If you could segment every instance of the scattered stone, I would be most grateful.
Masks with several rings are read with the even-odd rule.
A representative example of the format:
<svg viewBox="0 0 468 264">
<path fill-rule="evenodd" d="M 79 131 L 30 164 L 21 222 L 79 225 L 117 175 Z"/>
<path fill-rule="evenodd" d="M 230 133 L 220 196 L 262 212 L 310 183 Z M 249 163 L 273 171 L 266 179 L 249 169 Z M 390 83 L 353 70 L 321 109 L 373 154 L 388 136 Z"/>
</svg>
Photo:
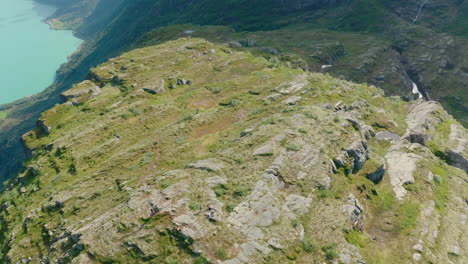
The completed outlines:
<svg viewBox="0 0 468 264">
<path fill-rule="evenodd" d="M 343 206 L 343 210 L 346 212 L 350 222 L 353 229 L 358 231 L 362 231 L 364 227 L 364 210 L 358 199 L 352 194 L 349 194 L 345 204 Z"/>
<path fill-rule="evenodd" d="M 457 256 L 461 255 L 460 254 L 460 252 L 461 250 L 459 245 L 458 242 L 450 248 L 449 253 L 450 254 Z"/>
<path fill-rule="evenodd" d="M 265 145 L 258 148 L 254 150 L 253 155 L 256 156 L 270 156 L 274 154 L 274 145 L 270 143 L 265 144 Z"/>
<path fill-rule="evenodd" d="M 283 100 L 283 104 L 291 105 L 295 105 L 296 104 L 302 100 L 302 97 L 298 96 L 293 96 L 289 98 L 284 101 Z"/>
<path fill-rule="evenodd" d="M 376 137 L 376 139 L 380 140 L 395 141 L 400 139 L 400 136 L 398 134 L 387 131 L 380 131 L 382 132 L 378 132 L 375 137 Z"/>
<path fill-rule="evenodd" d="M 280 249 L 284 248 L 281 244 L 281 240 L 277 238 L 272 238 L 268 240 L 268 244 L 272 247 L 276 249 Z"/>
<path fill-rule="evenodd" d="M 177 85 L 178 85 L 182 86 L 187 84 L 186 80 L 182 78 L 178 78 L 180 79 L 177 79 Z"/>
<path fill-rule="evenodd" d="M 421 239 L 420 242 L 417 244 L 413 246 L 413 249 L 418 252 L 421 253 L 423 251 L 423 247 Z"/>
<path fill-rule="evenodd" d="M 226 166 L 220 160 L 213 158 L 209 158 L 211 159 L 201 160 L 187 166 L 187 168 L 190 168 L 204 170 L 212 172 L 217 172 L 224 168 Z"/>
<path fill-rule="evenodd" d="M 283 95 L 288 95 L 294 93 L 296 93 L 300 91 L 309 83 L 307 79 L 308 78 L 307 74 L 301 74 L 296 77 L 293 81 L 280 84 L 275 90 L 280 92 Z"/>
<path fill-rule="evenodd" d="M 368 174 L 367 173 L 367 178 L 376 184 L 380 183 L 382 180 L 385 174 L 385 165 L 382 165 L 375 171 Z"/>
<path fill-rule="evenodd" d="M 265 103 L 269 103 L 277 101 L 282 95 L 280 94 L 274 93 L 276 94 L 272 94 L 264 98 L 263 100 Z"/>
<path fill-rule="evenodd" d="M 36 124 L 45 134 L 49 134 L 52 129 L 52 126 L 47 125 L 46 121 L 42 120 L 38 120 L 36 123 Z"/>
<path fill-rule="evenodd" d="M 346 108 L 346 111 L 350 111 L 356 109 L 361 109 L 362 107 L 369 106 L 369 104 L 366 100 L 362 99 L 357 101 L 356 101 L 352 103 L 349 107 Z"/>
<path fill-rule="evenodd" d="M 253 130 L 252 128 L 249 128 L 244 130 L 240 133 L 241 138 L 242 137 L 244 137 L 248 135 L 252 134 Z"/>
<path fill-rule="evenodd" d="M 26 191 L 27 191 L 25 187 L 21 187 L 20 189 L 20 193 L 26 193 Z"/>
<path fill-rule="evenodd" d="M 429 171 L 427 176 L 427 180 L 430 182 L 432 182 L 433 181 L 435 176 L 434 175 L 431 171 Z"/>
<path fill-rule="evenodd" d="M 159 86 L 149 87 L 144 87 L 143 90 L 148 93 L 153 94 L 160 94 L 166 91 L 165 88 L 165 81 L 162 79 Z"/>
<path fill-rule="evenodd" d="M 371 126 L 367 125 L 361 125 L 361 129 L 360 129 L 365 138 L 368 140 L 375 136 L 376 136 L 376 134 L 374 130 Z"/>
<path fill-rule="evenodd" d="M 376 170 L 367 174 L 367 178 L 376 184 L 379 184 L 383 179 L 386 172 L 386 168 L 385 161 L 386 160 L 382 159 L 381 164 Z"/>
<path fill-rule="evenodd" d="M 329 103 L 324 103 L 326 104 L 322 104 L 321 107 L 328 110 L 330 110 L 334 107 Z"/>
<path fill-rule="evenodd" d="M 334 110 L 337 111 L 344 110 L 345 108 L 344 102 L 342 101 L 340 101 L 336 103 L 334 107 Z"/>
<path fill-rule="evenodd" d="M 352 172 L 354 173 L 358 171 L 362 168 L 364 164 L 367 160 L 369 155 L 367 143 L 366 141 L 356 140 L 351 145 L 346 151 L 346 152 L 350 158 L 351 156 L 353 166 L 352 167 Z"/>
</svg>

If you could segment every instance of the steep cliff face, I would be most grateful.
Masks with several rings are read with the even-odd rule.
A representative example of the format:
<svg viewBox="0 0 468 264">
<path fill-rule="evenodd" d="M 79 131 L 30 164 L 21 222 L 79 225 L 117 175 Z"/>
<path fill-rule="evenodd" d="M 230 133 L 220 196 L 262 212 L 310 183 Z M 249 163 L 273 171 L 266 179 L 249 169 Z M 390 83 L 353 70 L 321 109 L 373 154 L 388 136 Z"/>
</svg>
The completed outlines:
<svg viewBox="0 0 468 264">
<path fill-rule="evenodd" d="M 36 129 L 24 135 L 23 140 L 33 156 L 24 173 L 1 194 L 1 237 L 3 263 L 58 263 L 337 263 L 467 263 L 467 174 L 468 132 L 435 102 L 417 101 L 405 102 L 396 97 L 385 98 L 382 91 L 373 86 L 360 85 L 321 74 L 286 67 L 287 62 L 269 61 L 246 52 L 194 38 L 186 38 L 125 53 L 93 69 L 86 80 L 62 94 L 63 103 L 43 113 Z"/>
</svg>

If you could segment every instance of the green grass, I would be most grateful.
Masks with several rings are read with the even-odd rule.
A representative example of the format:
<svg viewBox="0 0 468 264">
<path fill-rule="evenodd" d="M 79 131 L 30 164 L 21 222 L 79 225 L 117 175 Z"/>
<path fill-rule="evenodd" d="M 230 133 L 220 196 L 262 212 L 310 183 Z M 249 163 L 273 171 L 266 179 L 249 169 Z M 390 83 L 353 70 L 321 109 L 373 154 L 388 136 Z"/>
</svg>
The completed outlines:
<svg viewBox="0 0 468 264">
<path fill-rule="evenodd" d="M 317 246 L 315 241 L 312 237 L 308 236 L 305 236 L 302 242 L 302 246 L 304 251 L 307 253 L 311 253 L 315 251 Z"/>
<path fill-rule="evenodd" d="M 419 204 L 409 200 L 406 200 L 400 207 L 398 210 L 398 225 L 404 234 L 409 235 L 414 228 L 416 227 L 418 218 L 420 213 L 420 206 Z"/>
<path fill-rule="evenodd" d="M 234 190 L 234 195 L 240 197 L 246 196 L 251 190 L 252 189 L 248 186 L 244 185 L 239 185 L 241 186 L 236 186 Z"/>
<path fill-rule="evenodd" d="M 40 167 L 40 176 L 32 178 L 27 194 L 18 196 L 18 187 L 0 196 L 17 204 L 4 217 L 9 229 L 23 223 L 24 214 L 42 206 L 46 198 L 72 197 L 64 203 L 64 207 L 51 213 L 57 218 L 47 221 L 55 229 L 65 218 L 70 225 L 78 225 L 82 219 L 93 219 L 123 205 L 123 209 L 117 212 L 115 229 L 132 239 L 142 225 L 147 235 L 143 240 L 158 248 L 158 263 L 206 261 L 189 252 L 190 240 L 175 231 L 160 241 L 162 233 L 176 230 L 169 217 L 159 214 L 141 217 L 135 221 L 129 215 L 128 201 L 140 196 L 146 201 L 148 193 L 139 191 L 144 184 L 161 193 L 169 192 L 169 187 L 190 186 L 187 192 L 176 192 L 183 198 L 190 199 L 188 207 L 176 209 L 198 212 L 202 204 L 211 203 L 206 178 L 216 176 L 223 177 L 230 184 L 219 184 L 212 187 L 217 199 L 224 204 L 225 216 L 246 199 L 274 157 L 252 157 L 252 149 L 291 128 L 281 143 L 281 147 L 291 152 L 286 156 L 295 156 L 293 152 L 301 150 L 301 146 L 293 143 L 304 141 L 308 144 L 322 144 L 318 163 L 304 179 L 297 180 L 296 166 L 285 167 L 280 173 L 288 187 L 273 193 L 280 207 L 289 193 L 299 193 L 305 197 L 335 198 L 314 200 L 313 207 L 327 205 L 328 210 L 339 211 L 349 193 L 355 193 L 370 215 L 379 210 L 392 213 L 400 229 L 409 232 L 415 227 L 419 207 L 413 203 L 401 205 L 400 210 L 387 181 L 374 185 L 360 175 L 345 175 L 341 172 L 332 176 L 332 190 L 317 187 L 314 176 L 329 172 L 328 160 L 347 146 L 355 132 L 352 127 L 344 128 L 325 110 L 318 106 L 327 101 L 345 100 L 347 104 L 363 97 L 372 105 L 403 106 L 378 95 L 378 90 L 365 85 L 356 85 L 319 74 L 310 73 L 314 89 L 303 95 L 303 114 L 283 111 L 286 107 L 281 104 L 264 105 L 261 99 L 284 82 L 292 80 L 304 71 L 281 67 L 269 68 L 267 62 L 244 52 L 227 53 L 219 47 L 194 38 L 167 43 L 161 46 L 133 51 L 92 70 L 105 80 L 127 63 L 145 64 L 150 68 L 127 67 L 126 72 L 134 71 L 125 82 L 155 82 L 152 77 L 169 76 L 179 73 L 193 80 L 193 85 L 169 90 L 161 94 L 153 95 L 130 89 L 126 95 L 121 93 L 118 88 L 110 85 L 104 88 L 101 95 L 76 107 L 59 105 L 41 116 L 54 127 L 49 135 L 28 138 L 28 145 L 37 147 L 36 158 L 31 164 Z M 297 231 L 301 223 L 308 235 L 301 241 L 298 237 L 285 250 L 275 250 L 272 254 L 278 263 L 288 263 L 287 259 L 300 262 L 322 248 L 323 254 L 313 254 L 331 260 L 337 258 L 338 246 L 331 244 L 339 239 L 327 240 L 310 230 L 318 228 L 328 234 L 345 236 L 348 242 L 367 250 L 367 236 L 353 231 L 346 236 L 339 229 L 333 231 L 326 222 L 318 224 L 308 216 L 297 216 L 297 220 L 291 221 L 281 217 L 273 226 L 284 228 L 286 234 Z M 223 236 L 222 246 L 242 242 L 242 234 L 232 234 L 224 221 L 209 223 L 203 213 L 197 216 L 201 224 L 214 224 Z M 183 168 L 196 161 L 213 157 L 221 159 L 226 167 L 217 172 Z M 231 252 L 207 238 L 204 256 L 221 259 L 230 257 Z M 114 257 L 124 263 L 134 263 L 135 259 L 142 262 L 144 258 L 138 250 L 119 249 Z M 216 59 L 208 60 L 208 56 L 193 56 L 193 51 L 216 49 Z M 31 237 L 39 237 L 41 233 L 25 223 Z M 108 252 L 104 245 L 95 246 L 96 254 L 104 255 Z M 255 125 L 251 134 L 239 139 L 240 132 Z M 441 179 L 431 185 L 442 186 L 448 180 L 439 172 Z M 219 106 L 223 102 L 228 102 L 233 99 L 239 100 L 242 104 Z M 390 106 L 386 111 L 393 117 L 402 114 Z M 212 93 L 206 86 L 224 87 L 219 93 Z M 302 122 L 295 128 L 290 116 L 297 116 Z M 36 255 L 48 253 L 48 248 L 37 249 Z M 355 190 L 364 184 L 367 189 L 360 194 Z M 350 95 L 344 92 L 349 86 L 356 92 Z M 178 47 L 189 45 L 191 49 L 174 49 L 174 44 Z M 435 200 L 443 200 L 445 189 L 440 188 L 441 196 Z M 371 161 L 365 169 L 372 170 L 375 164 Z M 43 147 L 53 142 L 52 151 Z M 380 153 L 385 154 L 385 146 L 379 146 Z M 41 186 L 37 192 L 32 191 L 34 185 Z M 9 234 L 0 243 L 7 244 Z M 147 59 L 154 55 L 158 55 L 158 60 Z M 212 70 L 211 63 L 216 64 L 218 70 Z M 366 119 L 374 113 L 364 112 Z M 12 245 L 15 249 L 20 247 L 15 241 Z M 180 65 L 173 65 L 174 60 L 180 61 Z M 189 121 L 186 114 L 191 113 Z M 370 194 L 375 189 L 377 194 Z"/>
<path fill-rule="evenodd" d="M 332 26 L 333 29 L 345 31 L 365 31 L 376 32 L 383 29 L 382 19 L 383 15 L 384 17 L 385 7 L 382 0 L 359 0 L 354 2 L 350 9 L 350 12 L 345 15 L 339 22 Z"/>
<path fill-rule="evenodd" d="M 326 245 L 322 247 L 322 251 L 324 252 L 326 260 L 330 261 L 334 260 L 339 257 L 338 253 L 336 250 L 337 245 L 334 243 L 332 244 Z"/>
<path fill-rule="evenodd" d="M 196 211 L 200 210 L 201 203 L 200 205 L 200 203 L 195 201 L 191 201 L 188 206 L 191 210 Z"/>
<path fill-rule="evenodd" d="M 370 241 L 370 239 L 364 234 L 353 230 L 346 234 L 346 240 L 347 242 L 356 246 L 359 248 L 363 248 L 367 247 Z"/>
<path fill-rule="evenodd" d="M 434 191 L 434 198 L 436 206 L 436 207 L 439 211 L 443 211 L 449 198 L 449 187 L 448 182 L 449 178 L 447 170 L 447 165 L 445 165 L 441 163 L 438 163 L 432 170 L 433 175 L 434 173 L 434 180 L 432 184 L 433 184 L 435 190 Z"/>
<path fill-rule="evenodd" d="M 290 143 L 286 145 L 286 149 L 287 151 L 291 151 L 296 152 L 301 150 L 302 148 L 301 146 L 296 144 Z"/>
</svg>

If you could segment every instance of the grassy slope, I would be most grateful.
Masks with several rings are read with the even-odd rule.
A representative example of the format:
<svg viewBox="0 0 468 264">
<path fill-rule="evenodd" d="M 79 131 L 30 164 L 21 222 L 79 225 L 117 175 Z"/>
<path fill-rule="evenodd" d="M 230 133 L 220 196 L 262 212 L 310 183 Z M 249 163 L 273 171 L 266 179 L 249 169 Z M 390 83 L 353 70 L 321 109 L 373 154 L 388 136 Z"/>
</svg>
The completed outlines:
<svg viewBox="0 0 468 264">
<path fill-rule="evenodd" d="M 290 135 L 280 144 L 291 152 L 299 151 L 310 143 L 320 150 L 320 161 L 307 180 L 297 180 L 294 168 L 284 174 L 288 189 L 278 193 L 278 200 L 291 193 L 312 197 L 314 201 L 311 211 L 294 221 L 282 220 L 271 228 L 280 234 L 291 234 L 298 225 L 304 226 L 307 240 L 294 239 L 285 249 L 273 251 L 266 259 L 273 263 L 283 263 L 294 260 L 298 263 L 308 263 L 308 259 L 333 259 L 347 242 L 356 245 L 369 263 L 387 263 L 404 262 L 411 258 L 410 249 L 421 227 L 417 223 L 420 209 L 417 204 L 433 198 L 442 205 L 450 193 L 444 189 L 436 198 L 431 190 L 438 183 L 426 182 L 422 176 L 410 191 L 408 202 L 401 204 L 395 202 L 388 179 L 375 186 L 363 176 L 373 169 L 371 165 L 355 175 L 335 174 L 331 190 L 316 187 L 316 177 L 329 172 L 322 164 L 336 155 L 353 140 L 354 127 L 343 125 L 340 115 L 318 106 L 327 102 L 335 103 L 341 100 L 348 105 L 359 99 L 366 99 L 372 106 L 359 110 L 366 123 L 401 134 L 405 132 L 406 103 L 394 98 L 384 98 L 377 88 L 338 80 L 323 74 L 308 74 L 309 83 L 302 94 L 303 100 L 297 106 L 287 106 L 277 101 L 269 104 L 261 100 L 301 74 L 302 70 L 288 68 L 242 52 L 238 52 L 197 39 L 182 39 L 158 46 L 131 51 L 92 70 L 101 82 L 110 82 L 102 88 L 103 93 L 79 106 L 61 104 L 42 114 L 41 119 L 52 128 L 48 136 L 38 129 L 24 136 L 28 146 L 35 150 L 35 157 L 29 164 L 31 169 L 0 198 L 9 208 L 1 212 L 3 253 L 14 261 L 25 257 L 42 255 L 68 264 L 72 256 L 91 251 L 94 263 L 205 263 L 194 252 L 193 245 L 174 233 L 173 215 L 149 218 L 146 211 L 140 213 L 138 206 L 144 206 L 146 198 L 138 200 L 137 207 L 131 207 L 132 201 L 148 188 L 162 191 L 178 184 L 195 187 L 180 196 L 191 199 L 176 214 L 193 210 L 209 201 L 204 180 L 219 174 L 228 180 L 228 184 L 217 188 L 218 199 L 225 205 L 226 214 L 246 198 L 264 169 L 272 162 L 273 157 L 251 157 L 253 150 L 288 129 Z M 364 203 L 369 218 L 364 233 L 345 233 L 346 224 L 339 222 L 342 203 L 351 191 Z M 242 243 L 237 234 L 222 222 L 217 225 L 221 231 L 216 231 L 221 239 L 201 241 L 205 257 L 212 260 L 235 256 L 234 243 Z M 229 167 L 217 174 L 185 169 L 188 176 L 179 173 L 191 162 L 213 157 L 223 160 Z M 65 230 L 72 232 L 92 224 L 99 216 L 111 214 L 112 219 L 94 231 L 84 231 L 79 243 L 84 246 L 81 250 L 70 240 L 57 240 Z M 423 170 L 431 169 L 450 184 L 449 176 L 461 173 L 429 157 Z M 239 133 L 248 127 L 265 127 L 262 133 L 240 140 Z M 384 156 L 389 144 L 373 140 L 369 145 L 373 152 Z M 161 86 L 163 79 L 166 93 L 154 95 L 144 92 L 140 88 Z M 178 78 L 191 79 L 192 85 L 170 87 Z M 111 82 L 115 76 L 124 81 L 119 84 Z M 214 224 L 202 222 L 209 228 Z M 369 239 L 378 235 L 378 241 Z M 51 245 L 58 249 L 50 252 Z M 398 126 L 387 121 L 392 119 Z"/>
<path fill-rule="evenodd" d="M 187 23 L 215 25 L 228 25 L 239 31 L 248 31 L 234 36 L 251 37 L 266 45 L 279 47 L 283 52 L 301 54 L 302 59 L 312 64 L 311 69 L 317 69 L 321 66 L 310 57 L 310 49 L 318 48 L 310 44 L 317 42 L 317 45 L 338 41 L 345 45 L 345 56 L 338 60 L 332 74 L 355 81 L 374 83 L 381 73 L 391 71 L 378 65 L 398 64 L 397 54 L 393 49 L 395 44 L 412 42 L 413 36 L 409 34 L 401 38 L 392 35 L 407 27 L 404 20 L 396 19 L 392 12 L 388 12 L 389 1 L 354 1 L 352 5 L 328 6 L 324 9 L 312 4 L 313 1 L 294 1 L 291 5 L 283 6 L 280 1 L 254 1 L 244 2 L 234 1 L 227 5 L 211 0 L 197 1 L 188 6 L 178 1 L 164 1 L 141 0 L 125 2 L 121 7 L 114 1 L 100 1 L 96 13 L 89 16 L 76 30 L 81 37 L 90 38 L 78 53 L 73 56 L 71 62 L 60 68 L 57 82 L 42 94 L 25 99 L 0 107 L 0 111 L 9 111 L 9 116 L 0 123 L 0 138 L 2 143 L 0 147 L 0 160 L 3 165 L 0 174 L 4 178 L 13 175 L 21 165 L 24 156 L 17 140 L 22 134 L 32 128 L 40 113 L 58 102 L 58 94 L 84 78 L 90 68 L 110 57 L 116 56 L 133 44 L 146 33 L 164 25 Z M 466 117 L 466 99 L 463 92 L 464 85 L 458 71 L 446 71 L 430 84 L 434 98 L 440 99 L 464 124 Z M 376 82 L 390 94 L 408 94 L 399 76 L 395 75 L 388 78 L 383 83 Z M 463 32 L 463 8 L 454 16 L 453 29 Z M 77 15 L 65 8 L 63 22 L 76 25 L 71 18 Z M 439 76 L 439 69 L 421 67 L 427 76 Z M 459 60 L 466 57 L 463 52 L 459 54 L 451 54 L 449 58 L 455 58 L 461 67 L 467 63 Z M 365 60 L 364 67 L 356 70 L 363 60 L 362 54 L 372 58 L 369 63 Z M 260 31 L 278 29 L 291 23 L 297 25 L 278 31 Z M 423 40 L 427 37 L 423 36 L 416 42 L 414 48 L 425 44 Z M 459 40 L 456 49 L 463 50 L 467 43 Z M 233 39 L 232 34 L 224 31 L 225 39 Z M 383 24 L 379 22 L 383 16 L 388 23 Z M 361 33 L 365 35 L 366 41 L 362 42 Z M 167 36 L 157 37 L 163 39 L 171 39 Z M 110 27 L 102 27 L 111 21 Z M 258 4 L 261 8 L 252 8 Z M 379 32 L 385 32 L 383 38 Z M 306 2 L 305 6 L 298 5 Z M 105 10 L 105 15 L 100 14 Z M 440 39 L 436 34 L 435 39 Z M 261 30 L 255 32 L 249 30 Z"/>
</svg>

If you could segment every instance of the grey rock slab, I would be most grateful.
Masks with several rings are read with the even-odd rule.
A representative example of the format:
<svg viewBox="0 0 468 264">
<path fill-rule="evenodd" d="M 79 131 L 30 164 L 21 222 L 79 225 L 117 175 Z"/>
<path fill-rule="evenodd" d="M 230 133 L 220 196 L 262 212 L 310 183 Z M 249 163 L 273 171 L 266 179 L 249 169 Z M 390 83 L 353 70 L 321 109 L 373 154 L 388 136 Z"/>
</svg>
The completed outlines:
<svg viewBox="0 0 468 264">
<path fill-rule="evenodd" d="M 295 105 L 301 101 L 302 99 L 302 97 L 298 96 L 293 96 L 283 101 L 282 103 L 288 105 Z"/>
<path fill-rule="evenodd" d="M 254 150 L 253 153 L 254 156 L 270 156 L 274 154 L 275 147 L 274 147 L 273 143 L 266 143 L 266 144 Z"/>
<path fill-rule="evenodd" d="M 376 139 L 381 140 L 393 141 L 401 139 L 400 138 L 400 136 L 398 134 L 387 131 L 383 131 L 376 133 Z"/>
<path fill-rule="evenodd" d="M 275 102 L 275 101 L 279 100 L 279 97 L 280 99 L 282 95 L 277 93 L 273 93 L 275 94 L 272 94 L 264 98 L 263 101 L 268 104 L 269 103 Z"/>
<path fill-rule="evenodd" d="M 313 200 L 309 197 L 305 197 L 295 194 L 291 194 L 286 197 L 286 200 L 283 206 L 283 210 L 285 213 L 285 215 L 292 219 L 296 217 L 304 214 L 308 212 L 312 201 Z"/>
<path fill-rule="evenodd" d="M 217 159 L 213 158 L 209 158 L 211 159 L 201 160 L 200 160 L 187 166 L 189 168 L 204 170 L 212 172 L 217 172 L 221 170 L 225 167 L 225 164 L 221 161 Z"/>
<path fill-rule="evenodd" d="M 294 81 L 283 83 L 277 88 L 276 88 L 281 94 L 286 95 L 293 93 L 296 93 L 300 91 L 309 83 L 307 79 L 308 75 L 306 74 L 300 74 L 302 75 L 298 75 Z"/>
<path fill-rule="evenodd" d="M 406 189 L 403 186 L 406 184 L 410 184 L 414 183 L 414 179 L 413 174 L 417 168 L 417 164 L 421 157 L 415 154 L 411 153 L 407 153 L 397 149 L 389 152 L 385 155 L 386 162 L 388 167 L 387 172 L 390 178 L 390 182 L 393 187 L 393 190 L 398 200 L 403 200 L 407 193 Z"/>
</svg>

